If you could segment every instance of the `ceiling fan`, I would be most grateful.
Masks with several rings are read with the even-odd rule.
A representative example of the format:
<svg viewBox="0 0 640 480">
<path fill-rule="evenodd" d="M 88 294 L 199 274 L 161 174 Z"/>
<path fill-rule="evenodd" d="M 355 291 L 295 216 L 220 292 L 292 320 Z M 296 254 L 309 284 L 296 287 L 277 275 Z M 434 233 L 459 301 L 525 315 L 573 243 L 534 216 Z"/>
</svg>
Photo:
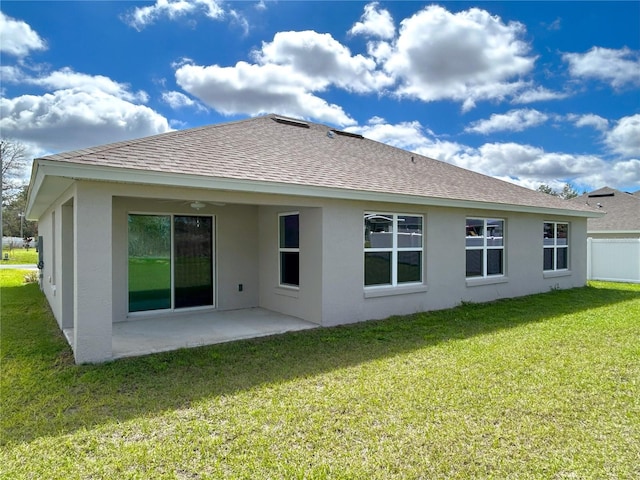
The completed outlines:
<svg viewBox="0 0 640 480">
<path fill-rule="evenodd" d="M 208 205 L 211 206 L 225 206 L 226 204 L 227 203 L 219 202 L 203 202 L 196 200 L 190 203 L 189 202 L 190 207 L 198 211 Z"/>
<path fill-rule="evenodd" d="M 216 206 L 221 207 L 226 205 L 226 203 L 222 202 L 207 201 L 205 202 L 197 200 L 188 201 L 172 200 L 162 200 L 162 202 L 179 203 L 186 205 L 188 205 L 195 210 L 198 211 L 208 206 Z"/>
</svg>

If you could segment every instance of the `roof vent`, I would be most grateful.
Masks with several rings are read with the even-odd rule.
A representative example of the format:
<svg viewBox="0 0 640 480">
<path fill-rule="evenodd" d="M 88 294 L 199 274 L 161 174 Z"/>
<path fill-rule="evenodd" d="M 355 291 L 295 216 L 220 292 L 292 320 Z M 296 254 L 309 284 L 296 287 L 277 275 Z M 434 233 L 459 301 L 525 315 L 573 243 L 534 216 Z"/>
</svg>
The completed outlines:
<svg viewBox="0 0 640 480">
<path fill-rule="evenodd" d="M 363 139 L 364 138 L 361 134 L 353 133 L 345 131 L 342 131 L 334 129 L 329 131 L 333 132 L 338 135 L 349 137 L 358 138 Z"/>
<path fill-rule="evenodd" d="M 588 197 L 591 198 L 610 197 L 616 196 L 615 195 L 615 193 L 605 193 L 601 194 L 589 194 Z"/>
<path fill-rule="evenodd" d="M 279 117 L 275 116 L 277 117 L 272 117 L 274 121 L 278 122 L 278 123 L 299 127 L 306 128 L 310 128 L 309 124 L 305 122 L 292 119 L 283 117 Z"/>
</svg>

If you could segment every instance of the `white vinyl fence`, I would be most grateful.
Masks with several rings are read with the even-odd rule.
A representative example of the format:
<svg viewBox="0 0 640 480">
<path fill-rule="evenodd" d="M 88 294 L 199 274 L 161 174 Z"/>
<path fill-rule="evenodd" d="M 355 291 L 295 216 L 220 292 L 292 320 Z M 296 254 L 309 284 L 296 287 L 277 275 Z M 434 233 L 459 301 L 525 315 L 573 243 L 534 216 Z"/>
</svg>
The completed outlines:
<svg viewBox="0 0 640 480">
<path fill-rule="evenodd" d="M 596 239 L 588 238 L 588 254 L 587 275 L 589 280 L 600 280 L 607 281 L 640 283 L 640 239 L 635 238 L 621 239 Z"/>
</svg>

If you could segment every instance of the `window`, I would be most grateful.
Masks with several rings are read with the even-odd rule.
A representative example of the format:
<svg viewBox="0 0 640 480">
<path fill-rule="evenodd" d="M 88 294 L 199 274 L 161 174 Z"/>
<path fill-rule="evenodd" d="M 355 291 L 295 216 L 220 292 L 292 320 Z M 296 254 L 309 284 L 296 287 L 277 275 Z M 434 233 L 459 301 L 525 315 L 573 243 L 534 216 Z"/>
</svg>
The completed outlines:
<svg viewBox="0 0 640 480">
<path fill-rule="evenodd" d="M 466 218 L 466 277 L 483 277 L 504 275 L 504 220 L 500 219 Z"/>
<path fill-rule="evenodd" d="M 385 285 L 396 286 L 400 284 L 422 282 L 423 222 L 423 216 L 411 215 L 376 213 L 364 213 L 364 286 Z"/>
<path fill-rule="evenodd" d="M 286 213 L 279 215 L 279 247 L 280 279 L 280 285 L 294 287 L 299 287 L 299 258 L 300 254 L 299 243 L 299 213 Z"/>
<path fill-rule="evenodd" d="M 562 270 L 568 269 L 568 238 L 569 224 L 562 222 L 544 222 L 543 249 L 543 270 L 547 271 Z"/>
</svg>

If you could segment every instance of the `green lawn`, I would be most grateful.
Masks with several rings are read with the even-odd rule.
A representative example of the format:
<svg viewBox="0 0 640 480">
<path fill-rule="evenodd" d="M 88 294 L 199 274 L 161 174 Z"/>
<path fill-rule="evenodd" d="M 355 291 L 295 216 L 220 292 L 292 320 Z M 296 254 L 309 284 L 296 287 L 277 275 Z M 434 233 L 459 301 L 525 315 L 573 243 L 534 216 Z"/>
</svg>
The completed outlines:
<svg viewBox="0 0 640 480">
<path fill-rule="evenodd" d="M 309 478 L 314 479 L 510 478 L 623 479 L 640 478 L 640 285 L 596 283 L 589 287 L 479 305 L 467 304 L 455 309 L 329 329 L 322 329 L 123 360 L 96 366 L 76 366 L 36 285 L 23 285 L 21 272 L 4 272 L 2 281 L 0 478 L 99 479 Z"/>
<path fill-rule="evenodd" d="M 23 248 L 14 248 L 10 252 L 8 248 L 4 248 L 2 252 L 0 263 L 5 264 L 37 264 L 38 260 L 38 253 L 35 248 L 30 248 L 27 250 Z M 8 254 L 9 260 L 4 260 L 5 254 Z"/>
</svg>

